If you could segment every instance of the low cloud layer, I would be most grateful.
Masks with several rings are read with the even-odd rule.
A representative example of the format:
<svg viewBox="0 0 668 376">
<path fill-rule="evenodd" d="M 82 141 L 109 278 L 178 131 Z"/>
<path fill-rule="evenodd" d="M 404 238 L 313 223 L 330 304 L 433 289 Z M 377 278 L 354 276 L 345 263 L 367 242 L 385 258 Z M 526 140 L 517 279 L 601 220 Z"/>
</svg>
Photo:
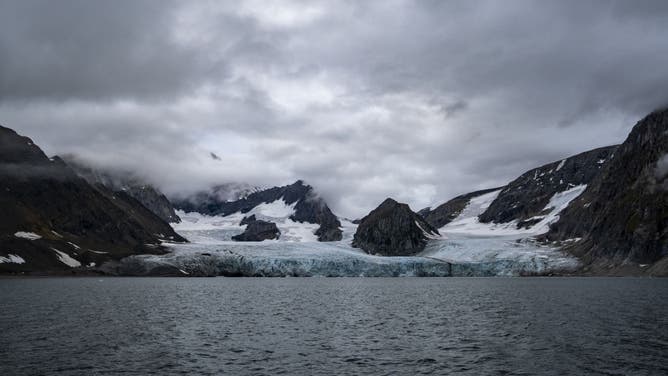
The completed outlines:
<svg viewBox="0 0 668 376">
<path fill-rule="evenodd" d="M 187 192 L 227 181 L 271 186 L 303 179 L 317 188 L 339 215 L 359 217 L 389 196 L 408 203 L 416 210 L 475 189 L 503 185 L 527 169 L 592 148 L 622 142 L 633 124 L 646 113 L 668 103 L 668 3 L 664 1 L 453 1 L 275 1 L 212 2 L 124 1 L 43 1 L 20 0 L 0 2 L 0 123 L 34 139 L 49 154 L 73 153 L 99 165 L 135 170 L 169 193 Z"/>
</svg>

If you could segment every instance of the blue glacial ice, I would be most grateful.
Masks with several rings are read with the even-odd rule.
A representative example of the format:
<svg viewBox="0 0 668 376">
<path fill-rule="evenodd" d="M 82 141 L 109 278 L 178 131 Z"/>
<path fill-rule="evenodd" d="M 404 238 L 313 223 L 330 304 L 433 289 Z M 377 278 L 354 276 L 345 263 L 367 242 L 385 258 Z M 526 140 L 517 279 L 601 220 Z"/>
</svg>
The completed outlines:
<svg viewBox="0 0 668 376">
<path fill-rule="evenodd" d="M 172 252 L 164 255 L 142 255 L 129 257 L 123 260 L 120 267 L 121 273 L 135 275 L 159 274 L 164 271 L 185 276 L 317 276 L 328 277 L 460 276 L 512 276 L 570 271 L 578 266 L 577 260 L 551 247 L 540 245 L 528 240 L 526 232 L 501 231 L 499 235 L 486 233 L 461 231 L 457 224 L 471 220 L 459 217 L 454 226 L 440 229 L 442 237 L 432 238 L 423 252 L 413 257 L 385 257 L 366 254 L 350 245 L 356 226 L 349 221 L 342 220 L 344 236 L 340 242 L 316 242 L 313 233 L 318 225 L 290 221 L 288 217 L 292 208 L 282 207 L 279 202 L 254 211 L 257 217 L 275 222 L 283 234 L 279 240 L 256 242 L 231 242 L 231 236 L 241 233 L 245 227 L 238 224 L 243 216 L 239 213 L 224 217 L 210 217 L 195 213 L 178 213 L 184 222 L 173 225 L 177 231 L 191 241 L 187 244 L 166 244 Z M 471 203 L 463 215 L 474 216 L 489 203 L 479 201 Z"/>
</svg>

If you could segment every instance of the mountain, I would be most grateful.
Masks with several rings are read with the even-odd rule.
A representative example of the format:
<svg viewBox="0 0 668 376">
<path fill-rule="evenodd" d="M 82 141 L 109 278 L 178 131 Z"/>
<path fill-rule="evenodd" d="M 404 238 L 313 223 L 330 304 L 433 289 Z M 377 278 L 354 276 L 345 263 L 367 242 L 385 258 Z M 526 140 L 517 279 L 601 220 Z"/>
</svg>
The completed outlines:
<svg viewBox="0 0 668 376">
<path fill-rule="evenodd" d="M 139 253 L 164 253 L 161 241 L 186 241 L 175 233 L 170 226 L 127 194 L 113 192 L 102 187 L 93 187 L 77 175 L 60 157 L 48 158 L 31 139 L 19 135 L 9 128 L 0 127 L 0 207 L 2 211 L 0 218 L 0 272 L 63 272 L 75 267 L 92 267 L 108 261 Z"/>
<path fill-rule="evenodd" d="M 482 190 L 469 193 L 458 196 L 452 199 L 432 210 L 428 208 L 423 209 L 418 212 L 429 224 L 435 228 L 441 228 L 455 219 L 460 214 L 473 198 L 495 191 L 502 189 L 503 187 L 495 188 Z"/>
<path fill-rule="evenodd" d="M 597 273 L 615 273 L 626 274 L 640 269 L 649 274 L 668 275 L 668 108 L 650 114 L 635 125 L 625 142 L 606 161 L 605 167 L 586 189 L 561 215 L 559 221 L 552 225 L 545 239 L 562 241 L 570 239 L 579 240 L 564 248 L 581 258 L 590 272 Z"/>
<path fill-rule="evenodd" d="M 407 256 L 415 254 L 423 250 L 426 245 L 428 239 L 439 236 L 438 231 L 430 225 L 421 217 L 412 211 L 407 204 L 399 203 L 392 199 L 388 198 L 361 220 L 353 239 L 353 247 L 362 248 L 366 253 L 387 256 Z"/>
<path fill-rule="evenodd" d="M 169 198 L 175 207 L 186 212 L 199 212 L 205 214 L 209 214 L 217 210 L 218 205 L 222 203 L 237 201 L 246 198 L 252 193 L 264 190 L 246 183 L 225 183 L 214 186 L 207 190 L 188 195 L 176 195 Z"/>
<path fill-rule="evenodd" d="M 486 210 L 479 217 L 481 223 L 505 223 L 516 221 L 518 229 L 530 227 L 541 221 L 547 212 L 546 206 L 557 193 L 566 191 L 572 188 L 589 184 L 599 173 L 617 148 L 616 145 L 596 149 L 573 156 L 530 170 L 508 184 Z"/>
<path fill-rule="evenodd" d="M 615 145 L 592 150 L 541 166 L 527 171 L 504 187 L 476 191 L 458 196 L 431 210 L 427 208 L 419 211 L 423 218 L 434 227 L 440 229 L 447 225 L 447 232 L 467 233 L 471 235 L 534 235 L 548 232 L 550 224 L 559 219 L 559 213 L 567 207 L 571 200 L 575 199 L 602 170 L 618 146 Z"/>
<path fill-rule="evenodd" d="M 342 239 L 341 223 L 331 211 L 324 200 L 318 196 L 312 187 L 300 180 L 290 185 L 271 188 L 252 192 L 236 200 L 225 200 L 217 199 L 215 195 L 200 194 L 195 196 L 195 200 L 173 200 L 175 207 L 186 212 L 194 212 L 214 216 L 227 216 L 237 213 L 247 213 L 260 205 L 280 202 L 281 204 L 289 206 L 292 212 L 288 215 L 289 219 L 296 222 L 303 222 L 321 225 L 314 231 L 319 241 L 337 241 Z M 198 201 L 197 197 L 206 197 L 207 199 Z"/>
<path fill-rule="evenodd" d="M 81 177 L 85 179 L 88 183 L 96 187 L 101 186 L 118 193 L 122 192 L 132 197 L 141 203 L 164 221 L 170 223 L 179 223 L 181 220 L 175 212 L 174 208 L 168 199 L 160 190 L 144 181 L 132 173 L 124 171 L 114 171 L 91 167 L 74 156 L 70 155 L 62 157 L 68 165 Z"/>
<path fill-rule="evenodd" d="M 232 236 L 232 239 L 238 241 L 258 241 L 278 239 L 281 233 L 275 223 L 256 219 L 254 215 L 243 219 L 242 224 L 246 224 L 247 227 L 243 233 L 238 235 Z"/>
</svg>

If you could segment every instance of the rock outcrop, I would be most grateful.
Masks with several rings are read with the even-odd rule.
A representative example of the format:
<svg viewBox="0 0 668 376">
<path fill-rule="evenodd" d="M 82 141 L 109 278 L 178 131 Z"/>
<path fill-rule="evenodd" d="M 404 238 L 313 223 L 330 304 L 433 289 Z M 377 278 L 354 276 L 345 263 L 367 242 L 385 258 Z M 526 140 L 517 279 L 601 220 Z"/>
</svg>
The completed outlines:
<svg viewBox="0 0 668 376">
<path fill-rule="evenodd" d="M 72 268 L 98 265 L 104 262 L 139 253 L 161 253 L 165 250 L 160 245 L 163 240 L 186 241 L 167 224 L 130 196 L 94 187 L 80 177 L 59 158 L 49 158 L 29 138 L 20 136 L 11 129 L 0 127 L 0 207 L 2 211 L 0 218 L 0 258 L 0 272 L 62 272 Z"/>
<path fill-rule="evenodd" d="M 597 176 L 607 163 L 618 146 L 615 145 L 592 150 L 530 170 L 507 185 L 487 209 L 479 217 L 481 222 L 507 223 L 516 220 L 518 221 L 518 227 L 528 227 L 532 225 L 531 218 L 541 216 L 546 206 L 554 195 L 567 190 L 576 186 L 588 184 Z"/>
<path fill-rule="evenodd" d="M 429 238 L 439 236 L 438 231 L 430 225 L 421 217 L 412 211 L 407 204 L 399 203 L 392 199 L 388 198 L 379 206 L 361 220 L 353 239 L 353 247 L 361 248 L 367 253 L 388 256 L 406 256 L 415 254 L 423 250 Z"/>
<path fill-rule="evenodd" d="M 178 223 L 181 221 L 167 197 L 158 189 L 139 178 L 132 173 L 125 171 L 114 171 L 91 167 L 72 155 L 68 155 L 63 158 L 69 166 L 81 177 L 94 187 L 102 186 L 109 190 L 118 193 L 122 192 L 134 198 L 164 221 L 170 223 Z"/>
<path fill-rule="evenodd" d="M 245 231 L 241 234 L 233 236 L 231 240 L 240 241 L 258 241 L 278 239 L 280 235 L 280 232 L 275 223 L 269 222 L 267 221 L 254 219 L 254 215 L 245 219 L 241 223 L 247 225 Z"/>
<path fill-rule="evenodd" d="M 424 209 L 418 212 L 427 222 L 435 228 L 441 228 L 455 219 L 469 203 L 471 199 L 501 189 L 502 187 L 495 188 L 477 191 L 458 196 L 435 208 L 434 210 Z"/>
<path fill-rule="evenodd" d="M 546 239 L 551 240 L 581 239 L 565 249 L 581 258 L 593 272 L 618 268 L 623 272 L 625 267 L 645 268 L 648 274 L 668 275 L 668 155 L 668 109 L 652 113 L 635 125 L 627 139 L 606 161 L 605 167 L 583 193 L 562 212 L 559 221 L 552 225 Z"/>
<path fill-rule="evenodd" d="M 257 221 L 257 219 L 255 215 L 251 215 L 251 216 L 244 217 L 240 222 L 240 226 L 247 225 L 252 222 Z"/>
<path fill-rule="evenodd" d="M 319 241 L 337 241 L 342 239 L 341 223 L 331 211 L 323 199 L 317 195 L 312 187 L 300 180 L 290 185 L 255 191 L 240 199 L 232 201 L 217 200 L 210 195 L 207 200 L 197 201 L 198 200 L 173 201 L 176 207 L 185 211 L 197 212 L 209 215 L 219 215 L 226 216 L 237 212 L 247 213 L 259 205 L 282 200 L 288 205 L 294 205 L 294 213 L 289 218 L 294 221 L 312 223 L 321 225 L 315 232 Z"/>
</svg>

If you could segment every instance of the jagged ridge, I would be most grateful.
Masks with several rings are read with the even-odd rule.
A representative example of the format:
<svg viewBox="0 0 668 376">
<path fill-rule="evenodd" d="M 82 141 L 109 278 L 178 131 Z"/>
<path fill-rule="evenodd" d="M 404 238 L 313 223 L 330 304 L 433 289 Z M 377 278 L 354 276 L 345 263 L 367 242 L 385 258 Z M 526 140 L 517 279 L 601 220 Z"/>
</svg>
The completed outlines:
<svg viewBox="0 0 668 376">
<path fill-rule="evenodd" d="M 435 208 L 434 210 L 424 209 L 418 212 L 427 222 L 435 228 L 441 228 L 455 219 L 461 213 L 471 200 L 471 199 L 500 189 L 504 187 L 498 187 L 500 188 L 495 188 L 476 191 L 458 196 Z"/>
<path fill-rule="evenodd" d="M 207 200 L 203 202 L 194 202 L 186 200 L 175 201 L 174 206 L 181 210 L 205 214 L 226 216 L 237 212 L 246 213 L 261 204 L 282 200 L 289 205 L 295 204 L 295 213 L 289 217 L 292 221 L 315 223 L 321 225 L 315 233 L 320 241 L 339 241 L 342 237 L 341 224 L 337 217 L 333 214 L 323 199 L 317 196 L 313 188 L 300 180 L 290 185 L 276 187 L 254 192 L 238 200 L 233 201 Z"/>
<path fill-rule="evenodd" d="M 614 145 L 600 148 L 581 153 L 528 171 L 507 185 L 487 209 L 479 217 L 481 222 L 507 223 L 514 220 L 518 220 L 518 227 L 529 227 L 541 219 L 531 219 L 542 215 L 544 209 L 554 195 L 579 185 L 588 184 L 596 177 L 618 146 Z"/>
</svg>

